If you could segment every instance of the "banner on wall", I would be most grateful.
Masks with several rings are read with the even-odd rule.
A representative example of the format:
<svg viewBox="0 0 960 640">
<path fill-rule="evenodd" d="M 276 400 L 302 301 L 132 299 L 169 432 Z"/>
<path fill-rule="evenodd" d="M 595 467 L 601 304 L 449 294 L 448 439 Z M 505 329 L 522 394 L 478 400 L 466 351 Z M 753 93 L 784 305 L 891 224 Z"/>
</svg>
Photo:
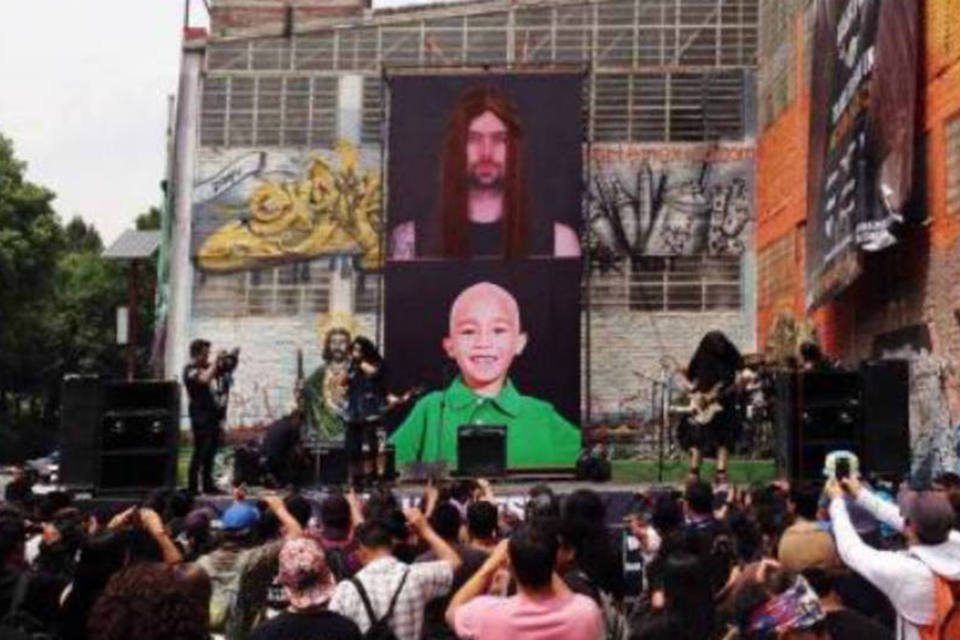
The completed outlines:
<svg viewBox="0 0 960 640">
<path fill-rule="evenodd" d="M 914 167 L 914 128 L 918 67 L 918 4 L 913 0 L 816 0 L 811 83 L 811 105 L 806 252 L 807 308 L 812 310 L 849 285 L 861 273 L 861 251 L 881 251 L 895 243 L 911 196 Z"/>
<path fill-rule="evenodd" d="M 388 77 L 389 104 L 387 234 L 385 281 L 385 350 L 392 384 L 400 389 L 418 385 L 428 389 L 391 436 L 398 464 L 439 463 L 458 469 L 458 434 L 464 426 L 504 427 L 508 470 L 573 468 L 580 452 L 580 306 L 583 161 L 582 73 L 558 73 L 399 75 Z"/>
</svg>

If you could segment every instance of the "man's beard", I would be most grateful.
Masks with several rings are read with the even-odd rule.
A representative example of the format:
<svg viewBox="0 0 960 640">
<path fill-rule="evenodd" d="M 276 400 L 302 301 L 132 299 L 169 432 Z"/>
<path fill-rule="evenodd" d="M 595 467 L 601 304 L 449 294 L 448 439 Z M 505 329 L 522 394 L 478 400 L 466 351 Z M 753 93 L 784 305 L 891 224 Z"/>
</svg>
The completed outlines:
<svg viewBox="0 0 960 640">
<path fill-rule="evenodd" d="M 495 176 L 489 179 L 481 179 L 472 167 L 468 169 L 467 180 L 467 186 L 470 191 L 485 191 L 497 193 L 502 193 L 504 189 L 504 178 L 502 172 L 498 172 Z"/>
</svg>

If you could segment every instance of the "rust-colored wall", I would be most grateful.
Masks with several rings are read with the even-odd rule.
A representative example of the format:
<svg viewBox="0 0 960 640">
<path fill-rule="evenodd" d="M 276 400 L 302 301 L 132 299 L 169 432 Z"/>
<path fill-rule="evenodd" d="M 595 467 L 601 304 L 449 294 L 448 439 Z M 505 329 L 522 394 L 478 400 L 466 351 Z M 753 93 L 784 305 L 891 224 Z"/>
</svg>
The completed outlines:
<svg viewBox="0 0 960 640">
<path fill-rule="evenodd" d="M 809 88 L 804 75 L 804 59 L 803 14 L 797 14 L 793 34 L 796 54 L 793 58 L 794 85 L 798 87 L 798 97 L 781 115 L 764 130 L 757 143 L 757 208 L 758 216 L 757 239 L 758 265 L 758 345 L 764 345 L 769 331 L 777 315 L 784 311 L 791 311 L 797 318 L 803 315 L 803 286 L 804 224 L 807 213 L 806 181 L 808 148 L 809 110 Z"/>
<path fill-rule="evenodd" d="M 945 122 L 960 113 L 960 19 L 960 0 L 925 0 L 922 7 L 921 56 L 923 63 L 920 114 L 925 146 L 925 184 L 913 185 L 922 195 L 929 224 L 912 230 L 896 247 L 866 258 L 864 274 L 835 301 L 818 310 L 813 317 L 826 350 L 851 361 L 869 355 L 874 335 L 916 323 L 932 323 L 945 355 L 960 355 L 960 325 L 953 312 L 960 308 L 960 212 L 946 211 L 946 173 Z M 758 308 L 758 334 L 762 345 L 777 313 L 789 309 L 801 318 L 803 294 L 803 251 L 776 252 L 776 260 L 763 260 L 792 237 L 800 246 L 806 212 L 807 125 L 809 117 L 809 80 L 798 67 L 799 97 L 763 132 L 758 142 L 758 289 L 761 293 Z M 799 30 L 793 34 L 798 48 L 803 48 L 802 16 L 798 15 Z"/>
</svg>

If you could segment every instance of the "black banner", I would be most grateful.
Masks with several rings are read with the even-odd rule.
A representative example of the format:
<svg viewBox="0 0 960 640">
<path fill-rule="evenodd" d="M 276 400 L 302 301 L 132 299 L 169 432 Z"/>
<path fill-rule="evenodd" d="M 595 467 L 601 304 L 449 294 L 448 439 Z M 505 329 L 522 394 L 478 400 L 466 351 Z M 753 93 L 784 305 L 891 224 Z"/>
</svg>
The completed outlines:
<svg viewBox="0 0 960 640">
<path fill-rule="evenodd" d="M 914 128 L 918 65 L 918 9 L 915 0 L 817 0 L 812 62 L 806 272 L 808 310 L 818 306 L 850 284 L 861 273 L 860 251 L 879 251 L 895 243 L 897 227 L 903 222 L 904 208 L 912 193 Z"/>
</svg>

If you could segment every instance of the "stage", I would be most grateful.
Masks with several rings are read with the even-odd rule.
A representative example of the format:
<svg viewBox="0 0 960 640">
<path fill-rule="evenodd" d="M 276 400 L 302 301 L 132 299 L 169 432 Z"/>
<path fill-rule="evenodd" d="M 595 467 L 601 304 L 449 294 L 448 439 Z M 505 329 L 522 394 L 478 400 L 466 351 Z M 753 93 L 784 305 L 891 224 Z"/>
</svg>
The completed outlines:
<svg viewBox="0 0 960 640">
<path fill-rule="evenodd" d="M 516 481 L 492 482 L 496 504 L 505 506 L 518 515 L 522 515 L 529 491 L 534 487 L 544 485 L 548 486 L 560 497 L 582 489 L 593 490 L 601 495 L 607 507 L 607 525 L 612 526 L 621 525 L 624 517 L 629 514 L 636 494 L 657 487 L 679 489 L 677 484 L 660 484 L 596 483 L 572 481 L 536 482 Z M 143 492 L 132 493 L 112 492 L 92 492 L 76 491 L 74 505 L 84 512 L 118 511 L 134 504 L 142 504 L 145 496 Z M 399 483 L 382 486 L 391 490 L 399 498 L 404 508 L 417 506 L 426 489 L 426 484 Z M 201 496 L 196 497 L 196 506 L 210 506 L 222 513 L 232 501 L 231 496 Z M 318 515 L 320 504 L 330 490 L 326 488 L 300 490 L 299 494 L 311 501 L 314 515 Z M 252 487 L 247 489 L 247 499 L 253 501 L 268 490 L 261 487 Z M 46 486 L 39 490 L 44 492 L 56 490 L 61 487 Z M 370 493 L 362 492 L 361 497 L 367 497 Z"/>
</svg>

